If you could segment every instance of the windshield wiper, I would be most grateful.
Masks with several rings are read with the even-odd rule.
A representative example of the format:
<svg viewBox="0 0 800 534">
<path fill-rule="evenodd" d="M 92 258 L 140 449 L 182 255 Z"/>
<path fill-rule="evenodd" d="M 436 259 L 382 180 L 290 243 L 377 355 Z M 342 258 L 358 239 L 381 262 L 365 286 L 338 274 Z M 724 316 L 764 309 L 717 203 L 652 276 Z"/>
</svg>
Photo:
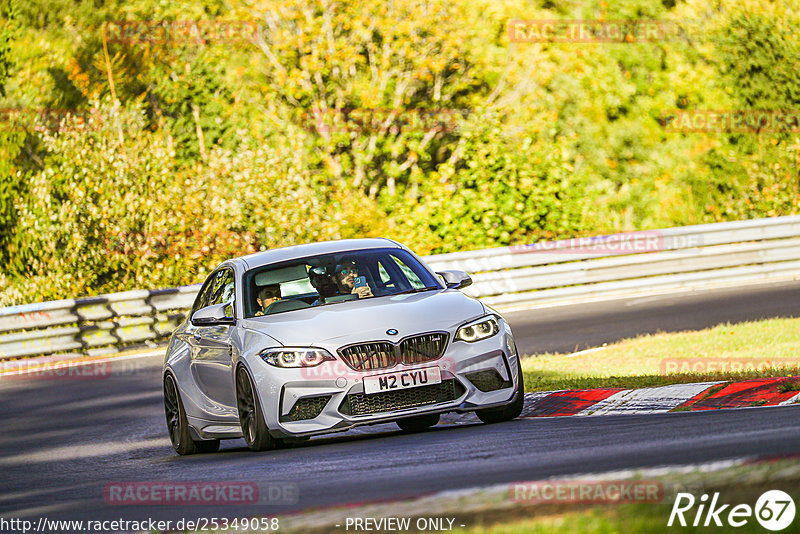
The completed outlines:
<svg viewBox="0 0 800 534">
<path fill-rule="evenodd" d="M 410 289 L 408 290 L 395 293 L 392 295 L 408 294 L 421 292 L 433 290 L 439 290 L 442 288 L 431 286 L 430 287 L 426 287 Z"/>
</svg>

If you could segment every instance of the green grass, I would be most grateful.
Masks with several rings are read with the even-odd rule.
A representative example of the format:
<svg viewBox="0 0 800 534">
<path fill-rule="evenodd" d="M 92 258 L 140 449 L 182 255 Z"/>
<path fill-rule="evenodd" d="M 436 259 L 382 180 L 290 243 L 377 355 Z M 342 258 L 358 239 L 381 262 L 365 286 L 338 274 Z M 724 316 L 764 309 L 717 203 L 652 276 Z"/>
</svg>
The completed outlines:
<svg viewBox="0 0 800 534">
<path fill-rule="evenodd" d="M 792 391 L 800 391 L 800 380 L 792 380 L 784 383 L 779 386 L 779 392 L 786 393 Z"/>
<path fill-rule="evenodd" d="M 463 528 L 454 530 L 462 534 L 495 533 L 586 533 L 591 534 L 616 533 L 646 534 L 665 532 L 685 533 L 728 532 L 766 532 L 751 518 L 745 526 L 737 529 L 705 527 L 666 527 L 673 503 L 678 493 L 691 493 L 699 502 L 702 495 L 719 494 L 719 504 L 746 504 L 753 506 L 764 491 L 778 489 L 787 492 L 796 502 L 800 502 L 800 463 L 794 455 L 754 462 L 748 461 L 725 467 L 698 466 L 694 469 L 671 469 L 658 473 L 648 470 L 619 473 L 619 477 L 604 477 L 610 481 L 645 481 L 659 483 L 664 492 L 661 502 L 655 504 L 620 502 L 590 504 L 565 500 L 537 501 L 513 500 L 508 486 L 492 486 L 470 491 L 421 496 L 398 502 L 378 502 L 344 507 L 309 510 L 280 518 L 281 532 L 288 534 L 329 534 L 345 532 L 343 524 L 348 517 L 384 518 L 388 517 L 411 518 L 411 524 L 416 525 L 416 518 L 448 518 Z M 786 534 L 800 531 L 800 517 L 791 526 L 781 532 Z M 602 477 L 587 475 L 575 480 L 591 483 L 599 482 Z M 692 524 L 697 507 L 683 516 Z"/>
<path fill-rule="evenodd" d="M 747 525 L 733 529 L 725 523 L 726 511 L 720 517 L 724 527 L 691 527 L 697 507 L 685 515 L 690 524 L 684 528 L 676 524 L 667 528 L 667 523 L 672 507 L 672 499 L 668 498 L 660 504 L 627 503 L 586 506 L 577 505 L 555 508 L 542 505 L 537 508 L 504 509 L 501 514 L 487 514 L 466 521 L 467 528 L 453 530 L 460 534 L 488 533 L 493 534 L 575 534 L 609 534 L 613 533 L 644 534 L 667 532 L 696 534 L 729 532 L 746 533 L 768 533 L 753 517 L 748 518 Z M 787 492 L 797 503 L 800 497 L 800 468 L 796 458 L 787 457 L 763 462 L 746 463 L 717 471 L 669 474 L 657 478 L 666 489 L 677 486 L 699 498 L 703 494 L 720 493 L 719 504 L 746 504 L 753 506 L 762 492 L 777 489 Z M 781 532 L 787 534 L 800 532 L 800 521 L 796 517 L 791 525 Z"/>
<path fill-rule="evenodd" d="M 715 527 L 691 526 L 692 516 L 686 516 L 690 524 L 686 527 L 675 524 L 671 527 L 666 526 L 671 510 L 670 506 L 662 505 L 632 504 L 623 504 L 615 506 L 597 507 L 581 512 L 572 512 L 520 520 L 488 526 L 482 525 L 466 529 L 455 529 L 453 533 L 466 534 L 475 534 L 479 533 L 496 534 L 608 534 L 614 533 L 637 534 L 650 534 L 664 532 L 671 532 L 683 534 L 718 533 L 734 531 L 738 533 L 762 533 L 769 532 L 762 527 L 751 517 L 743 527 L 733 529 L 729 526 Z M 783 533 L 798 532 L 796 525 L 790 525 Z M 724 525 L 725 517 L 724 513 L 720 518 Z"/>
<path fill-rule="evenodd" d="M 708 389 L 698 400 L 702 400 L 707 398 L 719 392 L 727 386 L 724 384 L 719 384 Z"/>
<path fill-rule="evenodd" d="M 612 344 L 600 350 L 576 356 L 560 354 L 542 354 L 524 358 L 522 362 L 526 391 L 543 391 L 565 389 L 604 388 L 635 388 L 694 382 L 743 380 L 751 378 L 793 376 L 800 374 L 800 319 L 777 319 L 722 325 L 698 331 L 646 335 Z M 800 380 L 784 384 L 784 391 L 800 390 Z"/>
</svg>

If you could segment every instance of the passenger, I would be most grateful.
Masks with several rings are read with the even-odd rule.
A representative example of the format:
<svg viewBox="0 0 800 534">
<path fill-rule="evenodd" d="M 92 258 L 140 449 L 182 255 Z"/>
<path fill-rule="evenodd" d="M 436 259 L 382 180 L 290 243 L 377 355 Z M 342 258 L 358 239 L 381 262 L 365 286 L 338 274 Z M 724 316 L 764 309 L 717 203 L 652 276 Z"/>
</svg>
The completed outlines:
<svg viewBox="0 0 800 534">
<path fill-rule="evenodd" d="M 350 293 L 357 294 L 359 298 L 371 297 L 373 294 L 368 284 L 357 288 L 355 286 L 355 280 L 358 275 L 358 269 L 356 265 L 353 261 L 346 261 L 335 267 L 333 277 L 341 293 L 345 294 Z"/>
<path fill-rule="evenodd" d="M 273 303 L 281 300 L 280 285 L 278 284 L 271 284 L 263 287 L 258 293 L 257 298 L 257 302 L 261 309 L 255 313 L 255 316 L 261 316 L 265 315 L 268 307 Z"/>
</svg>

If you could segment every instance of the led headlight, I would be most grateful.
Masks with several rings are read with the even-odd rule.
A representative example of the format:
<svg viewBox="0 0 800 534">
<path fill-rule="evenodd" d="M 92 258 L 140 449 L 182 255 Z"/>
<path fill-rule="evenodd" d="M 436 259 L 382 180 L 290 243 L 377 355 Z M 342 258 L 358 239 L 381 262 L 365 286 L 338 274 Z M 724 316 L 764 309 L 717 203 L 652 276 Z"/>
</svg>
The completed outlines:
<svg viewBox="0 0 800 534">
<path fill-rule="evenodd" d="M 265 362 L 276 367 L 289 368 L 311 367 L 316 366 L 326 361 L 334 361 L 335 359 L 330 353 L 323 349 L 315 348 L 292 348 L 283 347 L 279 348 L 272 348 L 263 350 L 259 355 Z"/>
<path fill-rule="evenodd" d="M 468 342 L 476 342 L 493 336 L 500 331 L 497 321 L 494 317 L 482 318 L 477 322 L 462 327 L 456 332 L 455 341 L 460 340 Z"/>
</svg>

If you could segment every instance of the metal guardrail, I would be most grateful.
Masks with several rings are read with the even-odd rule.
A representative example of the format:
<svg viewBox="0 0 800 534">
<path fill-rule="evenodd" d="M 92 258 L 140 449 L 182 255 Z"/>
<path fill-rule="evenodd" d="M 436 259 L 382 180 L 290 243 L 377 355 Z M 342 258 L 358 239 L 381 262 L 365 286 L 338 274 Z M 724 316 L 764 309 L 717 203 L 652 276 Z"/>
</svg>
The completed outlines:
<svg viewBox="0 0 800 534">
<path fill-rule="evenodd" d="M 83 354 L 98 354 L 116 352 L 122 347 L 168 337 L 184 318 L 187 311 L 191 306 L 200 285 L 153 291 L 137 290 L 86 298 L 55 301 L 0 308 L 0 360 L 60 352 L 73 351 Z"/>
<path fill-rule="evenodd" d="M 638 293 L 699 288 L 711 285 L 744 283 L 773 280 L 800 279 L 800 216 L 781 217 L 690 226 L 546 243 L 528 246 L 515 246 L 430 256 L 426 261 L 435 269 L 461 269 L 473 273 L 474 284 L 464 291 L 501 310 L 512 310 L 552 304 L 569 300 L 610 298 Z"/>
<path fill-rule="evenodd" d="M 800 279 L 800 215 L 773 218 L 710 224 L 480 250 L 430 256 L 425 259 L 434 270 L 459 269 L 472 273 L 474 284 L 464 291 L 501 310 L 550 305 L 569 300 L 610 298 L 638 293 L 703 287 L 712 284 L 732 284 L 768 280 Z M 164 339 L 183 320 L 199 288 L 198 284 L 173 289 L 132 291 L 87 298 L 47 302 L 0 308 L 0 360 L 69 351 L 84 354 L 115 352 L 128 345 Z"/>
</svg>

